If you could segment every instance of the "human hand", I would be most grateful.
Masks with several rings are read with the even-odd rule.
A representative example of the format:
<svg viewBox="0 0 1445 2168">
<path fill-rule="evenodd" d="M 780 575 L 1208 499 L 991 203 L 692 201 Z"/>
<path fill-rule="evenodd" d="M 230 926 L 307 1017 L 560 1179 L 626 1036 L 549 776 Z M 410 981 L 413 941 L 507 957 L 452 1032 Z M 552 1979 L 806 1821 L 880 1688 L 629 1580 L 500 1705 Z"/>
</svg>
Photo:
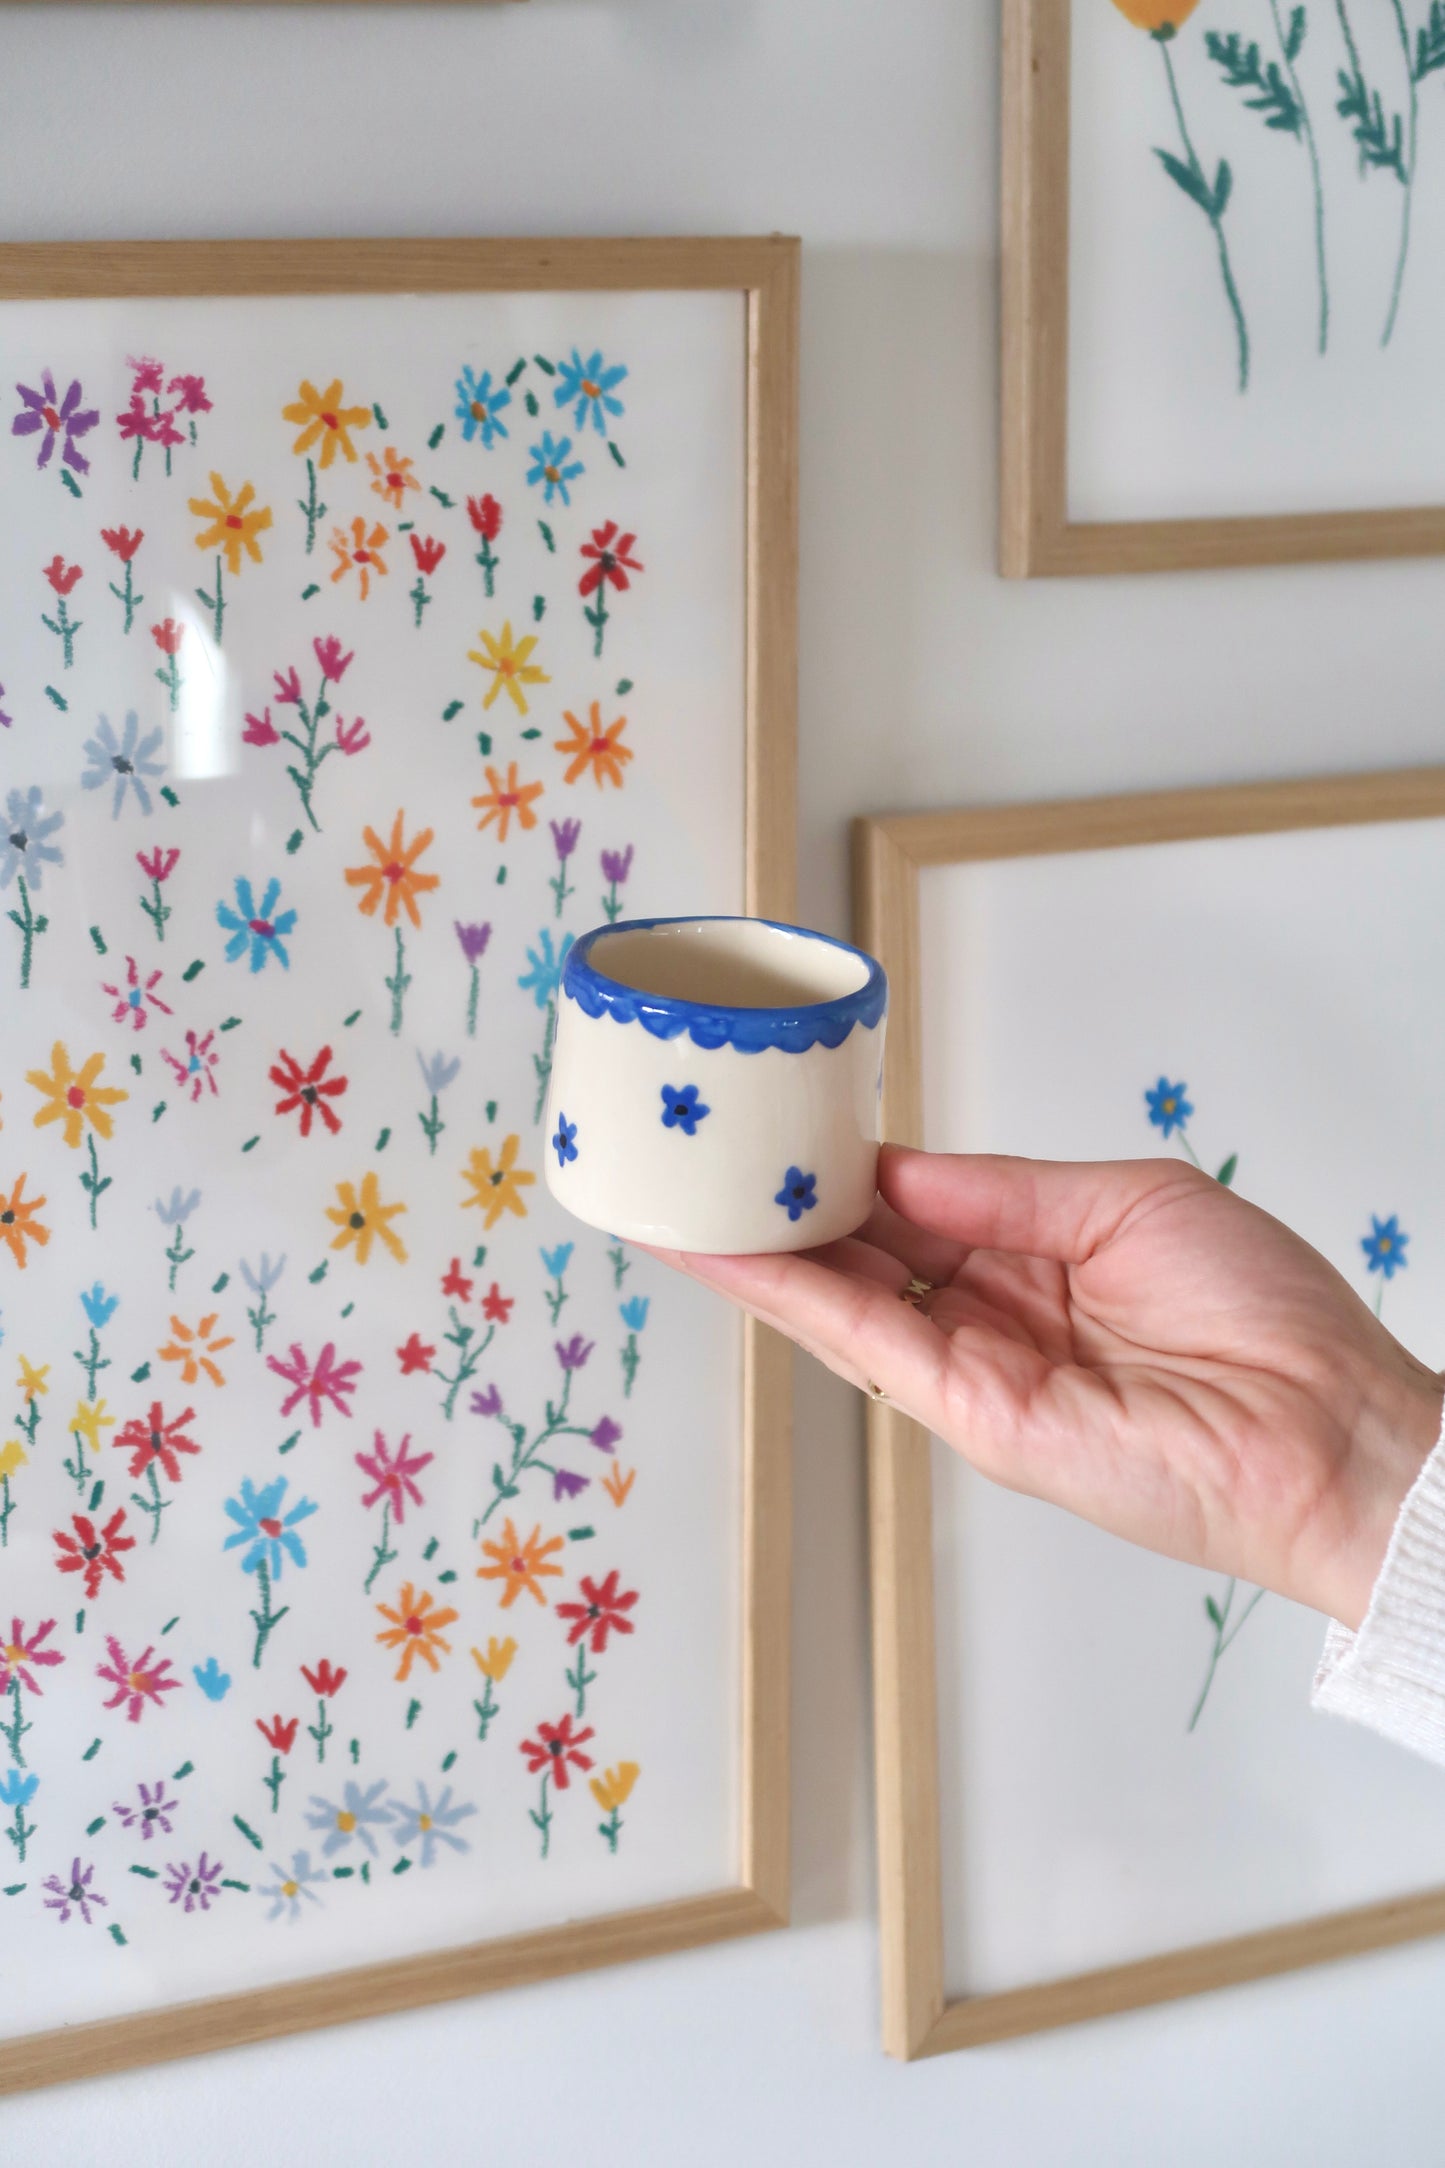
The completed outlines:
<svg viewBox="0 0 1445 2168">
<path fill-rule="evenodd" d="M 876 1387 L 998 1483 L 1050 1500 L 1131 1541 L 1296 1598 L 1354 1627 L 1362 1621 L 1400 1503 L 1441 1432 L 1442 1382 L 1398 1343 L 1327 1261 L 1278 1221 L 1188 1166 L 1160 1160 L 1067 1164 L 997 1157 L 936 1155 L 884 1146 L 875 1211 L 859 1234 L 811 1252 L 741 1258 L 655 1253 L 788 1335 L 853 1384 Z M 915 1277 L 932 1285 L 916 1302 L 899 1299 Z"/>
</svg>

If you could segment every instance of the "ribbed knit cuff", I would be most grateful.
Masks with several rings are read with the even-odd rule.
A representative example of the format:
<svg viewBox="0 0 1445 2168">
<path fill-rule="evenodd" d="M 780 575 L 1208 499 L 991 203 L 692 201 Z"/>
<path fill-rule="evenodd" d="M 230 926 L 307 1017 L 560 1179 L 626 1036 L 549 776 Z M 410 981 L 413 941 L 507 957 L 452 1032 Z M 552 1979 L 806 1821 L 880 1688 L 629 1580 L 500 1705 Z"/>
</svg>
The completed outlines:
<svg viewBox="0 0 1445 2168">
<path fill-rule="evenodd" d="M 1401 1506 L 1364 1620 L 1356 1632 L 1331 1622 L 1313 1685 L 1312 1704 L 1317 1710 L 1353 1720 L 1445 1767 L 1445 1429 Z"/>
</svg>

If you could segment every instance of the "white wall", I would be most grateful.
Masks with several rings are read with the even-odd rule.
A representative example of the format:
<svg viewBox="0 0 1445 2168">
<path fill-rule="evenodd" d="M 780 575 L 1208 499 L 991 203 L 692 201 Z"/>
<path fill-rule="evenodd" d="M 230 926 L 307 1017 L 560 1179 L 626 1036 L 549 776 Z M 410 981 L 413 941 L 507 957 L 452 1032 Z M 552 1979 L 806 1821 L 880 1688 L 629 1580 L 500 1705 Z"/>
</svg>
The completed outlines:
<svg viewBox="0 0 1445 2168">
<path fill-rule="evenodd" d="M 7 239 L 269 234 L 791 231 L 803 235 L 802 910 L 823 924 L 846 926 L 846 820 L 859 810 L 1204 781 L 1439 758 L 1445 673 L 1445 568 L 1434 564 L 1006 588 L 994 579 L 996 23 L 993 0 L 535 0 L 514 9 L 8 7 L 0 11 L 0 224 Z M 1439 2163 L 1445 2076 L 1438 2035 L 1445 1948 L 1429 1946 L 1047 2038 L 901 2070 L 879 2055 L 869 1833 L 861 1433 L 851 1396 L 805 1364 L 799 1375 L 795 1928 L 786 1936 L 3 2104 L 3 2168 L 236 2168 L 262 2160 L 506 2167 L 531 2160 L 665 2164 L 951 2161 L 1128 2168 Z"/>
</svg>

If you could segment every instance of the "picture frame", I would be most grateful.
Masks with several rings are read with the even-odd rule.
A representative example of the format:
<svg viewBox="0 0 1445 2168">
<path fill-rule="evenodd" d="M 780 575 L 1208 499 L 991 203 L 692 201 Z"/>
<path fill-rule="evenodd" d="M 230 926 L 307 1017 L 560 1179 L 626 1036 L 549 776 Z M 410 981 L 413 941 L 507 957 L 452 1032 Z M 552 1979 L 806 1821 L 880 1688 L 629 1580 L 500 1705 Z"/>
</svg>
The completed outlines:
<svg viewBox="0 0 1445 2168">
<path fill-rule="evenodd" d="M 1445 1932 L 1444 1886 L 993 1991 L 951 1996 L 946 1991 L 939 1712 L 941 1645 L 936 1613 L 935 1477 L 928 1433 L 899 1408 L 880 1402 L 867 1406 L 876 1800 L 878 1824 L 883 2040 L 888 2053 L 904 2059 L 939 2054 L 1130 2010 Z M 884 1138 L 911 1146 L 924 1144 L 925 1019 L 921 994 L 921 883 L 929 869 L 1001 866 L 1009 861 L 1062 862 L 1149 845 L 1302 836 L 1445 819 L 1445 767 L 986 808 L 886 814 L 854 824 L 855 937 L 885 965 L 892 990 L 882 1123 Z M 1368 1736 L 1306 1714 L 1346 1750 L 1389 1752 Z M 1315 1622 L 1302 1613 L 1295 1641 L 1309 1645 Z M 1304 1694 L 1292 1670 L 1290 1693 L 1303 1710 Z M 1406 1781 L 1419 1774 L 1408 1762 L 1391 1773 Z M 1114 1543 L 1085 1528 L 1084 1539 Z"/>
<path fill-rule="evenodd" d="M 747 913 L 786 920 L 795 908 L 798 242 L 778 235 L 758 238 L 246 240 L 0 245 L 0 334 L 12 304 L 139 301 L 469 296 L 733 296 L 742 422 L 737 490 L 742 622 L 738 668 L 743 710 L 737 790 L 744 839 L 739 901 Z M 790 1348 L 780 1337 L 750 1321 L 741 1327 L 737 1614 L 735 1796 L 729 1811 L 739 1869 L 735 1882 L 692 1895 L 582 1916 L 460 1947 L 440 1947 L 0 2040 L 0 2094 L 89 2077 L 648 1957 L 785 1925 L 789 1882 L 789 1616 L 791 1571 Z M 0 782 L 19 779 L 0 733 Z"/>
<path fill-rule="evenodd" d="M 1078 517 L 1070 507 L 1071 47 L 1075 0 L 1004 0 L 1002 21 L 1000 573 L 1007 578 L 1086 576 L 1425 556 L 1445 551 L 1445 503 L 1322 503 L 1298 510 L 1251 510 L 1185 517 Z M 1141 191 L 1160 216 L 1158 197 L 1179 227 L 1197 216 L 1170 179 L 1148 152 L 1171 156 L 1169 111 L 1159 82 L 1160 111 L 1129 116 L 1148 125 L 1131 133 Z M 1168 11 L 1139 0 L 1116 16 L 1106 0 L 1089 0 L 1119 42 L 1144 53 L 1148 22 Z M 1275 132 L 1267 141 L 1230 75 L 1228 122 L 1248 126 L 1267 151 L 1293 140 L 1283 120 L 1266 118 Z M 1317 125 L 1339 135 L 1344 125 L 1332 112 L 1317 112 Z M 1389 398 L 1384 386 L 1361 394 L 1379 405 Z M 1240 438 L 1240 459 L 1256 455 L 1257 445 Z M 1216 454 L 1227 458 L 1230 439 L 1226 423 Z M 1255 60 L 1267 75 L 1269 56 L 1255 46 Z M 1294 98 L 1288 91 L 1295 134 L 1301 135 Z M 1321 67 L 1314 104 L 1329 77 Z M 1189 259 L 1200 278 L 1210 269 Z M 1362 149 L 1360 172 L 1371 171 Z"/>
</svg>

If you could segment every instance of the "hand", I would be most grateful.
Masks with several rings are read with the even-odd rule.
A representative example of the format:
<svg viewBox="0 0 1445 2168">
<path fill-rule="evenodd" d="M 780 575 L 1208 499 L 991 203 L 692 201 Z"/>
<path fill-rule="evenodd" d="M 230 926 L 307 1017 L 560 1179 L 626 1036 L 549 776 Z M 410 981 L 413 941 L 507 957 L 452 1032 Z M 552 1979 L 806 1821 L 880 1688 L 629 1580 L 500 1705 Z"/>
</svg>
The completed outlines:
<svg viewBox="0 0 1445 2168">
<path fill-rule="evenodd" d="M 790 1336 L 851 1383 L 875 1386 L 996 1482 L 1052 1501 L 1133 1542 L 1285 1594 L 1355 1627 L 1362 1621 L 1400 1503 L 1441 1432 L 1442 1382 L 1399 1344 L 1330 1264 L 1282 1224 L 1190 1167 L 1165 1161 L 1062 1164 L 996 1157 L 954 1157 L 883 1147 L 876 1210 L 859 1234 L 808 1253 L 738 1258 L 656 1253 Z M 899 1298 L 914 1275 L 933 1284 L 917 1308 Z"/>
</svg>

